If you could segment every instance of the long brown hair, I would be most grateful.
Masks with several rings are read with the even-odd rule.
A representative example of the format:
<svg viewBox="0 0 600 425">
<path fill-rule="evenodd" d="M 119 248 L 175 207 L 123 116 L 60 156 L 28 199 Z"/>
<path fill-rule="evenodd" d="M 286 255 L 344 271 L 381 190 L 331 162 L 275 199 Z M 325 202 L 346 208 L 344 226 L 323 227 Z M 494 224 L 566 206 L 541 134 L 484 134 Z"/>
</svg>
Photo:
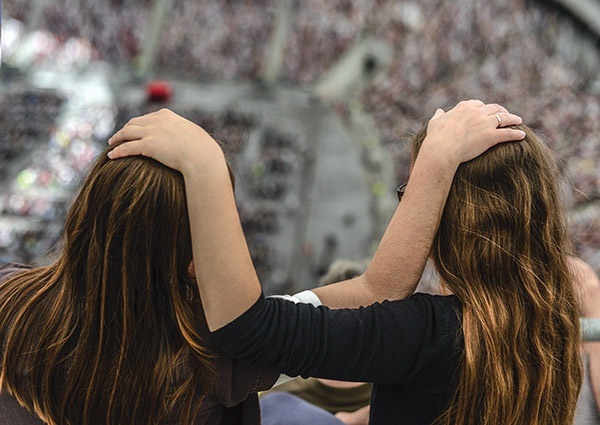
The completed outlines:
<svg viewBox="0 0 600 425">
<path fill-rule="evenodd" d="M 436 423 L 459 425 L 563 425 L 572 423 L 582 376 L 582 368 L 579 355 L 579 318 L 572 277 L 567 264 L 568 246 L 557 186 L 557 171 L 553 155 L 529 128 L 519 126 L 527 133 L 523 141 L 500 144 L 479 157 L 460 166 L 454 179 L 433 248 L 433 258 L 442 283 L 459 298 L 462 304 L 462 329 L 464 348 L 458 386 L 450 405 Z M 417 135 L 413 146 L 414 159 L 426 134 L 426 128 Z"/>
<path fill-rule="evenodd" d="M 137 157 L 109 160 L 105 152 L 98 157 L 71 208 L 66 221 L 62 244 L 57 260 L 48 266 L 35 268 L 19 274 L 0 286 L 0 340 L 3 345 L 0 369 L 0 389 L 13 395 L 25 406 L 49 424 L 155 424 L 168 419 L 180 424 L 192 424 L 205 394 L 214 384 L 211 357 L 199 332 L 205 325 L 196 285 L 187 269 L 193 257 L 183 179 L 181 174 L 147 158 Z"/>
</svg>

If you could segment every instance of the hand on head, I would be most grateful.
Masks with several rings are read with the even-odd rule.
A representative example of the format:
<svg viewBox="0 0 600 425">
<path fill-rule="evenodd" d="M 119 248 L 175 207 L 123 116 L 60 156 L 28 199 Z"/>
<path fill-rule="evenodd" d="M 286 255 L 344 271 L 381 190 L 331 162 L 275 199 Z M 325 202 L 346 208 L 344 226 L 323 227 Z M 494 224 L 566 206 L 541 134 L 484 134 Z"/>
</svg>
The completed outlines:
<svg viewBox="0 0 600 425">
<path fill-rule="evenodd" d="M 222 159 L 225 163 L 223 151 L 217 142 L 201 127 L 167 109 L 162 109 L 152 113 L 131 119 L 127 124 L 109 139 L 108 143 L 116 147 L 107 155 L 112 159 L 135 155 L 140 155 L 152 158 L 166 165 L 183 173 L 190 164 L 196 166 L 204 164 L 208 166 Z"/>
<path fill-rule="evenodd" d="M 485 104 L 478 100 L 461 101 L 453 108 L 446 112 L 439 108 L 428 123 L 427 136 L 423 144 L 423 148 L 433 149 L 437 153 L 444 152 L 448 159 L 457 164 L 468 161 L 480 155 L 488 149 L 501 142 L 522 140 L 525 136 L 524 131 L 509 127 L 521 124 L 522 120 L 519 116 L 509 113 L 505 108 L 497 104 Z"/>
</svg>

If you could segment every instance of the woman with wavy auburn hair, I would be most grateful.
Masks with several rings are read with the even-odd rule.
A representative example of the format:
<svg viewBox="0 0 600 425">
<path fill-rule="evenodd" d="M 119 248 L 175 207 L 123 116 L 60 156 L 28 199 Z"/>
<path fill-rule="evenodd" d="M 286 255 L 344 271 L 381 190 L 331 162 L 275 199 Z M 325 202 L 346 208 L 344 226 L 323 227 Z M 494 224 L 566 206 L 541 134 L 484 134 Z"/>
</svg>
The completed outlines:
<svg viewBox="0 0 600 425">
<path fill-rule="evenodd" d="M 95 162 L 69 212 L 57 258 L 51 265 L 33 268 L 9 264 L 0 269 L 0 422 L 14 424 L 104 424 L 219 424 L 222 420 L 235 421 L 244 414 L 254 425 L 260 422 L 257 397 L 248 395 L 272 385 L 279 374 L 227 360 L 211 346 L 192 267 L 192 250 L 183 177 L 180 173 L 147 158 L 128 158 L 118 161 L 110 161 L 104 152 Z"/>
<path fill-rule="evenodd" d="M 464 344 L 458 385 L 449 407 L 436 424 L 572 424 L 582 377 L 582 368 L 580 356 L 579 310 L 570 267 L 568 244 L 557 184 L 558 171 L 553 153 L 526 126 L 519 126 L 527 133 L 524 141 L 499 145 L 477 158 L 460 166 L 456 173 L 433 246 L 432 256 L 443 288 L 460 300 Z M 427 133 L 424 128 L 415 138 L 413 144 L 413 162 Z"/>
</svg>

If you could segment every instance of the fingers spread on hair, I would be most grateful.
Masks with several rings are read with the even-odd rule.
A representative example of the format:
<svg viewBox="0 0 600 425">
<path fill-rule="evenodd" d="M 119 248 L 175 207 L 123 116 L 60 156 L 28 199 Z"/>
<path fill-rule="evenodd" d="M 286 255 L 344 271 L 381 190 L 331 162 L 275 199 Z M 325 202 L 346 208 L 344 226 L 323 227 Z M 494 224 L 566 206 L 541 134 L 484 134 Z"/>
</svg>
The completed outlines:
<svg viewBox="0 0 600 425">
<path fill-rule="evenodd" d="M 501 121 L 501 125 L 498 126 L 501 127 L 505 127 L 514 125 L 518 125 L 522 124 L 522 119 L 520 116 L 506 112 L 507 113 L 500 113 L 502 112 L 495 114 L 500 117 Z"/>
<path fill-rule="evenodd" d="M 139 155 L 143 155 L 143 146 L 141 140 L 136 140 L 132 141 L 129 141 L 118 146 L 113 149 L 107 154 L 110 159 L 116 159 L 125 157 L 130 156 Z"/>
<path fill-rule="evenodd" d="M 111 137 L 108 141 L 108 145 L 113 145 L 120 142 L 124 142 L 128 141 L 141 139 L 145 133 L 143 127 L 136 125 L 131 124 L 127 124 L 120 130 Z"/>
<path fill-rule="evenodd" d="M 526 135 L 524 131 L 518 129 L 508 128 L 499 128 L 496 133 L 496 142 L 495 144 L 503 142 L 512 141 L 519 141 L 524 139 Z"/>
</svg>

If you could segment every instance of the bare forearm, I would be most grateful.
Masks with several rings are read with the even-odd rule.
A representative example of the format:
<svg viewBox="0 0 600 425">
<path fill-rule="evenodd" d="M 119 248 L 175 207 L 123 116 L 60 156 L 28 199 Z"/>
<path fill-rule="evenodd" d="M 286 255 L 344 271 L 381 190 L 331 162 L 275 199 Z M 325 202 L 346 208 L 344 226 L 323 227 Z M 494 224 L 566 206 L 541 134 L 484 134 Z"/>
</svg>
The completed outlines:
<svg viewBox="0 0 600 425">
<path fill-rule="evenodd" d="M 364 274 L 355 278 L 341 282 L 327 285 L 312 290 L 319 298 L 322 304 L 332 308 L 352 308 L 369 305 L 380 300 L 377 295 L 377 291 L 373 292 L 371 288 L 366 285 Z"/>
<path fill-rule="evenodd" d="M 364 305 L 385 299 L 396 299 L 408 297 L 415 290 L 431 249 L 433 239 L 441 217 L 454 174 L 460 163 L 473 159 L 495 144 L 506 141 L 524 139 L 525 132 L 515 129 L 497 127 L 501 122 L 506 126 L 521 124 L 521 118 L 509 113 L 503 107 L 493 104 L 486 105 L 478 101 L 461 102 L 447 113 L 439 109 L 428 124 L 426 137 L 422 144 L 403 199 L 396 211 L 365 274 L 353 284 L 350 291 L 338 290 L 334 287 L 317 291 L 323 303 L 334 306 L 360 302 Z M 361 281 L 366 285 L 364 289 L 357 288 L 355 283 Z"/>
<path fill-rule="evenodd" d="M 444 208 L 456 169 L 458 165 L 422 152 L 414 165 L 405 195 L 399 205 L 365 274 L 365 283 L 379 298 L 396 299 L 405 298 L 413 293 L 423 272 Z"/>
<path fill-rule="evenodd" d="M 261 288 L 251 260 L 238 215 L 230 180 L 225 166 L 215 167 L 215 172 L 207 173 L 205 169 L 198 172 L 194 168 L 184 173 L 192 239 L 194 262 L 200 292 L 209 329 L 215 330 L 229 323 L 249 308 L 258 298 L 261 292 Z"/>
<path fill-rule="evenodd" d="M 338 284 L 330 285 L 314 290 L 324 304 L 333 308 L 352 306 L 366 305 L 386 299 L 400 299 L 411 295 L 417 286 L 427 260 L 457 165 L 423 152 L 415 162 L 405 194 L 384 234 L 375 254 L 365 273 L 357 278 Z"/>
</svg>

